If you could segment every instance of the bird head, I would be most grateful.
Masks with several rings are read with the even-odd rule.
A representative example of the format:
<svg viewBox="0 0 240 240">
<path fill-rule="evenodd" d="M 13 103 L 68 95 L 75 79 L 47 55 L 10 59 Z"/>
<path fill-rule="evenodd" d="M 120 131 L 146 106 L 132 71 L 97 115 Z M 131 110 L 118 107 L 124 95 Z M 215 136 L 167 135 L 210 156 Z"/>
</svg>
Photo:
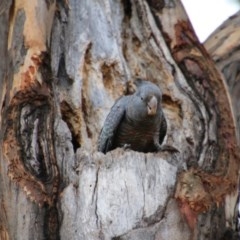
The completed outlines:
<svg viewBox="0 0 240 240">
<path fill-rule="evenodd" d="M 131 108 L 130 112 L 131 116 L 131 118 L 135 119 L 152 118 L 157 115 L 160 109 L 161 105 L 162 98 L 162 94 L 159 88 L 154 84 L 150 82 L 144 81 L 140 83 L 142 84 L 137 85 L 137 90 L 134 95 L 133 93 L 132 103 L 129 104 L 129 108 Z"/>
<path fill-rule="evenodd" d="M 145 109 L 145 111 L 144 111 L 148 116 L 152 116 L 156 115 L 157 112 L 159 108 L 161 101 L 161 97 L 160 95 L 155 93 L 151 91 L 140 91 L 139 93 L 140 103 Z"/>
</svg>

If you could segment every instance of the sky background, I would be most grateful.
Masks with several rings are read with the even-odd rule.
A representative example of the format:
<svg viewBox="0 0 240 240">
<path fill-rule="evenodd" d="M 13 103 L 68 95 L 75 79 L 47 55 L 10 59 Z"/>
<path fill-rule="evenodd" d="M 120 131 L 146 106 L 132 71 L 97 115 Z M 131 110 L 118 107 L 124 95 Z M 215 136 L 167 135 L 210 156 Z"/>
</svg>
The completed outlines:
<svg viewBox="0 0 240 240">
<path fill-rule="evenodd" d="M 200 41 L 202 42 L 223 22 L 228 18 L 235 13 L 240 9 L 240 5 L 237 1 L 231 0 L 181 0 L 184 6 L 191 21 L 196 33 L 198 36 Z"/>
</svg>

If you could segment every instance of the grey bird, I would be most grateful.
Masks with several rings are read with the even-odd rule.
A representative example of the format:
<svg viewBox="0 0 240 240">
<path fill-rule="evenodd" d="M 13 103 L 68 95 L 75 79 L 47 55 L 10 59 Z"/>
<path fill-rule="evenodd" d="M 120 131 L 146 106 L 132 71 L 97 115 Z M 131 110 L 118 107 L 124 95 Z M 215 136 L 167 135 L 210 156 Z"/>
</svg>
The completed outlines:
<svg viewBox="0 0 240 240">
<path fill-rule="evenodd" d="M 98 140 L 98 151 L 105 153 L 119 147 L 129 148 L 135 151 L 144 152 L 152 152 L 164 150 L 172 150 L 176 148 L 168 146 L 161 146 L 167 131 L 167 123 L 161 106 L 162 100 L 162 94 L 159 88 L 154 84 L 148 81 L 138 79 L 134 82 L 137 88 L 134 94 L 120 97 L 115 103 L 111 109 L 106 119 Z"/>
</svg>

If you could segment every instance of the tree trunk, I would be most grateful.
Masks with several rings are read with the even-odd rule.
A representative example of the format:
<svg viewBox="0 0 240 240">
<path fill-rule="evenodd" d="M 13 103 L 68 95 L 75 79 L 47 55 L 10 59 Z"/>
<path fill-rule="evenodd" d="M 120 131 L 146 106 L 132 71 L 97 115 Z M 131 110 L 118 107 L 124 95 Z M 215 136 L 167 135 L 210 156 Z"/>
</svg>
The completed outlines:
<svg viewBox="0 0 240 240">
<path fill-rule="evenodd" d="M 228 87 L 228 91 L 229 91 L 233 109 L 237 131 L 237 138 L 240 143 L 240 114 L 239 110 L 240 106 L 239 96 L 240 88 L 239 62 L 240 61 L 239 50 L 239 45 L 240 36 L 239 32 L 240 28 L 240 11 L 234 15 L 224 22 L 220 27 L 216 29 L 206 41 L 205 44 L 206 49 L 208 50 L 216 64 L 218 68 L 223 74 L 225 78 L 225 82 Z"/>
<path fill-rule="evenodd" d="M 227 86 L 231 101 L 231 105 L 233 109 L 234 117 L 235 118 L 236 134 L 239 147 L 240 145 L 240 114 L 239 110 L 240 106 L 239 96 L 240 90 L 240 70 L 239 66 L 240 60 L 239 52 L 240 40 L 240 33 L 239 35 L 240 27 L 240 11 L 233 15 L 227 20 L 212 33 L 210 37 L 206 40 L 205 45 L 206 48 L 214 60 L 218 69 L 224 76 L 225 83 Z M 236 213 L 238 213 L 237 226 L 238 233 L 240 234 L 240 181 L 238 187 L 238 194 L 236 194 L 236 198 L 232 200 L 232 206 L 236 208 Z"/>
<path fill-rule="evenodd" d="M 1 20 L 0 31 L 0 52 L 2 56 L 0 60 L 1 153 L 0 162 L 0 239 L 78 239 L 95 240 L 100 239 L 111 240 L 223 239 L 234 226 L 234 209 L 230 205 L 235 197 L 238 177 L 239 155 L 232 111 L 224 81 L 205 49 L 197 39 L 180 1 L 129 0 L 117 1 L 110 0 L 64 1 L 17 0 L 13 2 L 9 1 L 2 1 L 0 16 Z M 114 102 L 118 97 L 129 92 L 129 87 L 136 77 L 144 78 L 157 84 L 163 92 L 163 108 L 169 125 L 165 142 L 177 148 L 180 153 L 162 152 L 146 154 L 122 149 L 117 149 L 104 155 L 96 150 L 97 139 L 105 118 Z"/>
</svg>

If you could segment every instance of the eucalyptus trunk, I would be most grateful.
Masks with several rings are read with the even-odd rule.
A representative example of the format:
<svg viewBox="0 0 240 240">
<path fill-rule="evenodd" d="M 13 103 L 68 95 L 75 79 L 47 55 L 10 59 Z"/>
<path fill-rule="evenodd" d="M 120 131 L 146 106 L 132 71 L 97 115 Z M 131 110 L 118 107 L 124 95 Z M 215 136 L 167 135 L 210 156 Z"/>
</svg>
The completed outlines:
<svg viewBox="0 0 240 240">
<path fill-rule="evenodd" d="M 63 1 L 17 0 L 15 1 L 2 1 L 0 11 L 0 109 L 1 132 L 0 145 L 0 239 L 23 240 L 29 239 L 138 240 L 152 240 L 221 239 L 234 229 L 234 208 L 231 204 L 236 200 L 239 160 L 239 152 L 231 103 L 224 81 L 206 50 L 199 42 L 180 1 L 128 0 L 119 1 L 113 0 Z M 120 149 L 113 150 L 105 155 L 97 151 L 97 139 L 106 117 L 116 99 L 130 91 L 129 87 L 137 77 L 153 82 L 159 86 L 163 93 L 163 108 L 168 125 L 165 143 L 178 149 L 178 153 L 169 152 L 143 153 Z"/>
</svg>

